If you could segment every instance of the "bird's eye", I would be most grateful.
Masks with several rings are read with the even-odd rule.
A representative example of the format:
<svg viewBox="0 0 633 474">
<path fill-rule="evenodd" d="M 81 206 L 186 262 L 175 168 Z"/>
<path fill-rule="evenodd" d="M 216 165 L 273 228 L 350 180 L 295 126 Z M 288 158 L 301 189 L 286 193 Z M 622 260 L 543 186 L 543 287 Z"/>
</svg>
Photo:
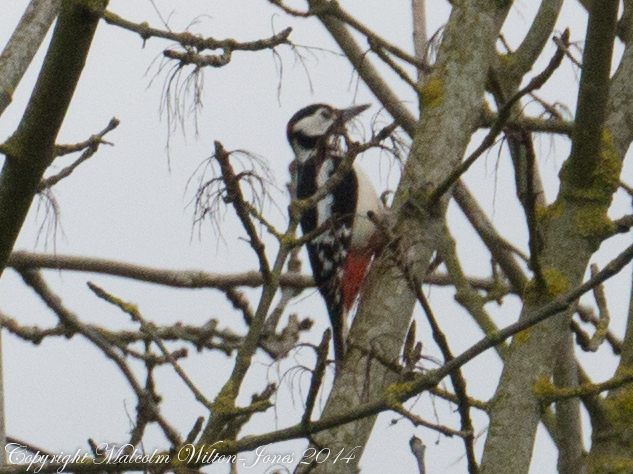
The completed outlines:
<svg viewBox="0 0 633 474">
<path fill-rule="evenodd" d="M 332 112 L 328 109 L 321 109 L 321 116 L 326 119 L 327 119 L 331 118 L 332 114 Z"/>
</svg>

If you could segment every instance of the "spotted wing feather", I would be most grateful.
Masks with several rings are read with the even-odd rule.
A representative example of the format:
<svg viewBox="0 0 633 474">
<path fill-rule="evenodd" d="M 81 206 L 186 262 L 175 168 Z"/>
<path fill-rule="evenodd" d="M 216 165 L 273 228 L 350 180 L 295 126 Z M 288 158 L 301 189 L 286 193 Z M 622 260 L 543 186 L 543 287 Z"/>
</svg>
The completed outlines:
<svg viewBox="0 0 633 474">
<path fill-rule="evenodd" d="M 355 206 L 358 183 L 354 172 L 350 171 L 344 177 L 343 181 L 315 207 L 306 211 L 301 220 L 302 231 L 304 235 L 312 231 L 322 224 L 326 224 L 329 228 L 306 245 L 315 281 L 326 303 L 333 330 L 335 356 L 338 360 L 342 359 L 344 353 L 345 325 L 346 311 L 343 290 L 343 281 L 345 266 L 350 250 L 355 213 Z M 319 164 L 317 160 L 309 160 L 299 171 L 298 195 L 300 199 L 312 196 L 320 186 L 322 186 L 336 169 L 337 163 L 332 159 L 325 159 Z"/>
</svg>

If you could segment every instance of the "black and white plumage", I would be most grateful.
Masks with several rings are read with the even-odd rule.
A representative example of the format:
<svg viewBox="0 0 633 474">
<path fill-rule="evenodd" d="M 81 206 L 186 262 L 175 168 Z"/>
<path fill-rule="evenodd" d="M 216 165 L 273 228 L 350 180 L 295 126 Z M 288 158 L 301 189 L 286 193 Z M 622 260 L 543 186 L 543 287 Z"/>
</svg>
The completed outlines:
<svg viewBox="0 0 633 474">
<path fill-rule="evenodd" d="M 361 170 L 354 167 L 343 175 L 343 181 L 312 208 L 305 211 L 300 223 L 304 235 L 324 224 L 329 225 L 328 229 L 306 244 L 315 281 L 326 303 L 333 330 L 335 358 L 342 361 L 345 352 L 346 320 L 360 290 L 371 260 L 377 248 L 376 228 L 366 215 L 368 211 L 378 212 L 382 207 L 376 192 L 368 178 Z M 344 155 L 341 136 L 347 122 L 370 106 L 364 105 L 339 110 L 325 104 L 313 104 L 297 112 L 290 120 L 287 127 L 287 136 L 295 155 L 295 169 L 293 180 L 298 198 L 303 199 L 311 196 L 328 181 L 329 177 L 336 171 Z"/>
</svg>

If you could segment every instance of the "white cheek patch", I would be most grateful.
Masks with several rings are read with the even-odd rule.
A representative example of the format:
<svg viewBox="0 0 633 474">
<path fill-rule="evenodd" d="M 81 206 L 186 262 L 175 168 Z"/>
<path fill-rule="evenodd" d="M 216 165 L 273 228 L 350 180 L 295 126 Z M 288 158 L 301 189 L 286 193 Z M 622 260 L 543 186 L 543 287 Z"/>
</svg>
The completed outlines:
<svg viewBox="0 0 633 474">
<path fill-rule="evenodd" d="M 326 118 L 319 112 L 304 118 L 294 125 L 294 132 L 299 132 L 308 137 L 315 137 L 325 135 L 328 130 L 334 121 L 332 118 Z"/>
</svg>

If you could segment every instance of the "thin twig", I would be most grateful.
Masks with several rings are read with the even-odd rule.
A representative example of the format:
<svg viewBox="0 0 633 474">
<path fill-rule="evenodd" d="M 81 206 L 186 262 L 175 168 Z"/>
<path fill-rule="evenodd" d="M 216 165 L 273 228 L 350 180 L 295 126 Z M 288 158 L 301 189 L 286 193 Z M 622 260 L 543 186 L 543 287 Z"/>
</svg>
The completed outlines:
<svg viewBox="0 0 633 474">
<path fill-rule="evenodd" d="M 531 80 L 525 87 L 514 94 L 504 105 L 499 112 L 496 122 L 492 125 L 488 134 L 474 152 L 465 160 L 441 183 L 437 187 L 430 195 L 427 204 L 431 207 L 437 204 L 441 198 L 452 186 L 472 165 L 484 152 L 494 144 L 497 137 L 501 132 L 510 116 L 515 104 L 524 96 L 538 89 L 543 86 L 561 64 L 564 54 L 560 48 L 556 52 L 545 69 Z M 566 30 L 561 37 L 567 43 L 570 31 Z"/>
<path fill-rule="evenodd" d="M 460 414 L 461 425 L 468 463 L 469 474 L 477 474 L 479 470 L 474 449 L 474 429 L 470 415 L 470 408 L 466 388 L 466 382 L 460 369 L 457 369 L 449 374 L 458 400 L 458 410 Z M 417 280 L 409 269 L 405 269 L 405 273 L 415 292 L 419 302 L 423 308 L 432 330 L 433 337 L 441 351 L 443 355 L 445 363 L 453 360 L 453 356 L 444 333 L 442 332 L 430 306 Z"/>
<path fill-rule="evenodd" d="M 306 424 L 310 422 L 312 414 L 316 401 L 317 396 L 323 381 L 327 364 L 327 357 L 329 349 L 329 342 L 333 333 L 329 327 L 324 332 L 322 339 L 316 351 L 317 358 L 314 370 L 313 371 L 310 386 L 306 400 L 306 406 L 302 418 L 302 423 Z"/>
<path fill-rule="evenodd" d="M 85 141 L 73 144 L 55 145 L 54 155 L 57 157 L 81 151 L 87 148 L 94 148 L 103 143 L 111 144 L 103 141 L 103 137 L 111 131 L 115 129 L 120 125 L 120 121 L 115 117 L 113 117 L 102 131 L 97 134 L 93 135 Z"/>
<path fill-rule="evenodd" d="M 507 120 L 504 128 L 511 130 L 527 130 L 533 132 L 539 132 L 565 135 L 570 137 L 573 132 L 573 122 L 555 119 L 545 119 L 534 117 L 521 116 Z M 493 126 L 498 119 L 498 115 L 490 110 L 487 106 L 481 111 L 480 120 L 478 126 L 481 128 L 489 128 Z"/>
<path fill-rule="evenodd" d="M 57 145 L 55 153 L 58 156 L 79 151 L 84 150 L 80 157 L 70 165 L 64 168 L 58 173 L 42 180 L 37 189 L 39 193 L 46 189 L 50 188 L 66 177 L 70 176 L 75 169 L 84 162 L 91 158 L 98 150 L 101 144 L 106 144 L 111 145 L 111 143 L 104 141 L 103 138 L 106 134 L 117 127 L 120 123 L 118 119 L 112 118 L 107 127 L 98 134 L 92 136 L 84 142 L 72 145 Z"/>
<path fill-rule="evenodd" d="M 265 253 L 265 246 L 260 238 L 252 221 L 249 208 L 246 204 L 238 179 L 234 171 L 229 159 L 230 154 L 226 151 L 220 142 L 216 140 L 215 145 L 215 153 L 214 157 L 219 164 L 221 169 L 222 177 L 226 187 L 226 195 L 225 200 L 231 203 L 245 230 L 250 240 L 250 244 L 258 257 L 260 269 L 265 282 L 269 281 L 271 277 L 271 271 L 269 262 Z"/>
<path fill-rule="evenodd" d="M 6 439 L 7 443 L 11 443 L 16 444 L 27 451 L 35 454 L 39 454 L 43 457 L 47 456 L 52 459 L 55 455 L 50 452 L 49 451 L 26 442 L 13 437 L 7 436 Z"/>
<path fill-rule="evenodd" d="M 437 387 L 429 389 L 429 393 L 443 399 L 448 401 L 457 405 L 459 403 L 459 399 L 455 394 Z M 468 396 L 468 402 L 471 407 L 476 408 L 485 412 L 489 412 L 490 408 L 490 402 L 485 402 Z"/>
<path fill-rule="evenodd" d="M 265 332 L 269 334 L 274 334 L 281 318 L 286 308 L 290 301 L 301 293 L 302 289 L 292 288 L 281 288 L 281 298 L 266 320 Z M 287 265 L 287 274 L 291 275 L 293 274 L 300 275 L 302 263 L 299 257 L 299 248 L 294 248 L 290 253 Z"/>
<path fill-rule="evenodd" d="M 239 310 L 242 314 L 244 321 L 247 325 L 250 325 L 253 319 L 254 314 L 249 301 L 245 294 L 234 287 L 230 287 L 223 291 L 227 298 L 231 303 L 234 309 Z"/>
<path fill-rule="evenodd" d="M 118 15 L 106 10 L 102 18 L 108 23 L 136 33 L 145 41 L 153 37 L 171 40 L 177 42 L 183 47 L 189 47 L 194 48 L 198 51 L 221 49 L 225 51 L 258 51 L 266 49 L 270 49 L 282 44 L 287 44 L 292 28 L 286 28 L 281 32 L 269 38 L 257 40 L 249 42 L 239 42 L 233 39 L 218 40 L 210 37 L 205 38 L 189 32 L 177 33 L 170 31 L 153 28 L 146 23 L 135 23 L 124 19 Z"/>
<path fill-rule="evenodd" d="M 620 187 L 631 197 L 633 197 L 633 188 L 623 181 L 620 181 Z"/>
<path fill-rule="evenodd" d="M 199 350 L 205 348 L 211 350 L 219 350 L 228 355 L 241 344 L 242 338 L 227 330 L 217 330 L 217 320 L 211 320 L 202 326 L 190 326 L 177 323 L 171 326 L 157 327 L 156 331 L 159 337 L 164 340 L 189 342 Z M 46 337 L 69 336 L 69 329 L 60 323 L 51 328 L 43 329 L 36 326 L 23 326 L 18 323 L 18 319 L 12 318 L 0 311 L 0 325 L 19 338 L 37 345 Z M 105 340 L 110 342 L 124 353 L 143 360 L 148 357 L 129 348 L 129 345 L 147 340 L 147 336 L 137 331 L 112 331 L 98 326 L 85 324 L 84 326 L 89 327 Z M 156 355 L 151 358 L 155 364 L 164 364 L 163 360 Z M 181 355 L 178 350 L 171 355 L 178 359 Z M 221 342 L 213 342 L 217 338 Z"/>
<path fill-rule="evenodd" d="M 100 334 L 91 327 L 81 323 L 77 316 L 64 307 L 60 298 L 51 291 L 39 272 L 31 270 L 22 270 L 20 273 L 25 283 L 34 290 L 56 315 L 67 330 L 67 334 L 79 333 L 89 340 L 96 346 L 110 359 L 115 363 L 130 385 L 137 397 L 139 410 L 144 409 L 150 410 L 152 419 L 158 423 L 166 437 L 175 446 L 181 445 L 181 441 L 177 431 L 167 423 L 160 413 L 158 407 L 143 387 L 139 383 L 129 366 L 123 359 Z"/>
<path fill-rule="evenodd" d="M 417 461 L 418 465 L 419 474 L 426 474 L 426 471 L 424 458 L 426 447 L 420 439 L 413 435 L 409 442 L 410 448 Z"/>
<path fill-rule="evenodd" d="M 553 40 L 558 47 L 562 50 L 563 50 L 566 56 L 571 60 L 574 65 L 578 67 L 578 69 L 582 69 L 582 63 L 574 57 L 569 48 L 569 44 L 564 43 L 560 38 L 558 38 L 554 37 Z"/>
<path fill-rule="evenodd" d="M 402 60 L 414 66 L 425 73 L 431 73 L 431 68 L 423 59 L 412 56 L 396 46 L 381 37 L 364 25 L 351 15 L 342 9 L 338 2 L 330 2 L 327 9 L 324 9 L 324 13 L 335 17 L 352 27 L 367 38 L 369 43 L 387 51 Z"/>
<path fill-rule="evenodd" d="M 612 232 L 613 235 L 623 233 L 628 233 L 633 226 L 633 215 L 627 215 L 613 221 L 613 225 Z"/>
<path fill-rule="evenodd" d="M 380 44 L 370 37 L 369 39 L 369 43 L 371 50 L 397 74 L 401 79 L 415 90 L 417 90 L 417 85 L 415 81 L 410 77 L 404 69 L 391 59 Z"/>
<path fill-rule="evenodd" d="M 130 316 L 133 321 L 139 323 L 141 331 L 147 334 L 151 339 L 159 348 L 179 376 L 191 391 L 197 400 L 207 408 L 211 409 L 211 404 L 192 381 L 180 366 L 175 358 L 169 351 L 162 340 L 157 334 L 155 325 L 146 321 L 142 316 L 137 306 L 122 300 L 107 292 L 92 282 L 88 282 L 87 285 L 96 296 L 119 308 Z"/>
<path fill-rule="evenodd" d="M 594 311 L 592 307 L 583 305 L 578 305 L 576 309 L 577 314 L 583 322 L 592 324 L 596 328 L 598 325 L 599 320 Z M 615 355 L 620 355 L 622 352 L 622 341 L 609 330 L 606 333 L 606 338 L 607 342 L 611 345 L 612 350 Z M 587 342 L 589 339 L 587 337 Z"/>
<path fill-rule="evenodd" d="M 204 419 L 203 417 L 198 417 L 192 428 L 188 434 L 185 440 L 185 445 L 194 442 L 201 430 L 203 425 Z"/>
<path fill-rule="evenodd" d="M 8 267 L 16 269 L 50 269 L 104 274 L 172 287 L 197 289 L 202 288 L 218 289 L 222 291 L 236 287 L 244 287 L 255 288 L 262 286 L 263 280 L 261 273 L 254 271 L 231 274 L 210 273 L 198 270 L 168 270 L 138 265 L 106 259 L 56 254 L 46 254 L 23 251 L 15 251 L 10 257 Z M 279 276 L 279 286 L 298 290 L 316 287 L 312 276 L 288 272 Z M 446 274 L 437 272 L 425 277 L 424 284 L 443 286 L 451 285 L 451 280 Z M 468 277 L 470 284 L 475 288 L 488 291 L 494 289 L 494 283 L 490 278 Z M 297 238 L 302 245 L 306 242 L 301 238 Z M 290 246 L 295 247 L 294 240 Z"/>
<path fill-rule="evenodd" d="M 563 400 L 579 397 L 586 397 L 592 395 L 596 395 L 606 391 L 610 391 L 616 389 L 633 382 L 633 372 L 629 371 L 624 371 L 620 374 L 615 376 L 604 382 L 595 384 L 593 383 L 584 383 L 573 388 L 560 388 L 555 386 L 548 381 L 542 380 L 538 382 L 537 390 L 541 402 L 546 405 Z"/>
<path fill-rule="evenodd" d="M 456 366 L 460 367 L 491 347 L 553 316 L 566 310 L 584 294 L 607 280 L 618 273 L 633 260 L 633 244 L 612 260 L 598 273 L 584 283 L 573 289 L 556 297 L 551 301 L 533 312 L 529 317 L 523 319 L 500 330 L 495 334 L 479 341 L 454 359 L 438 369 L 438 374 L 447 374 Z"/>
<path fill-rule="evenodd" d="M 535 192 L 535 188 L 536 158 L 534 150 L 533 142 L 528 131 L 521 131 L 521 143 L 522 147 L 525 152 L 526 166 L 527 194 L 524 203 L 529 235 L 530 265 L 534 275 L 535 282 L 539 288 L 545 288 L 546 284 L 543 277 L 540 260 L 543 244 L 536 215 L 537 197 Z"/>
<path fill-rule="evenodd" d="M 457 255 L 456 245 L 455 240 L 446 226 L 443 238 L 438 250 L 442 256 L 449 275 L 456 290 L 455 299 L 472 317 L 485 334 L 492 334 L 498 330 L 497 326 L 486 310 L 485 305 L 487 301 L 482 295 L 474 289 L 464 274 L 461 264 Z M 503 343 L 495 347 L 502 360 L 508 352 L 508 346 Z"/>
<path fill-rule="evenodd" d="M 448 427 L 428 422 L 420 417 L 408 411 L 400 404 L 392 406 L 392 410 L 406 418 L 415 426 L 422 426 L 431 429 L 448 437 L 456 436 L 462 438 L 468 437 L 469 433 L 465 433 L 452 429 Z"/>
<path fill-rule="evenodd" d="M 460 414 L 461 428 L 467 456 L 469 473 L 476 474 L 479 470 L 474 449 L 474 429 L 470 415 L 470 407 L 466 387 L 466 382 L 460 369 L 448 372 L 458 400 L 458 410 Z M 431 307 L 422 289 L 421 282 L 414 274 L 409 264 L 401 259 L 395 262 L 399 265 L 410 287 L 424 311 L 432 331 L 433 338 L 442 353 L 445 365 L 454 359 L 445 335 L 438 324 Z M 385 236 L 388 242 L 397 242 L 390 229 L 372 213 L 368 213 L 368 216 Z M 397 255 L 405 255 L 406 251 L 399 250 Z"/>
<path fill-rule="evenodd" d="M 464 433 L 453 429 L 447 426 L 439 425 L 435 423 L 431 423 L 405 409 L 402 405 L 399 404 L 392 407 L 391 409 L 404 417 L 416 426 L 423 426 L 451 438 L 454 436 L 461 438 L 468 436 L 468 433 Z M 391 422 L 395 424 L 395 421 Z"/>
<path fill-rule="evenodd" d="M 599 310 L 599 316 L 595 332 L 588 343 L 587 347 L 589 351 L 593 352 L 597 351 L 599 347 L 605 340 L 609 325 L 610 320 L 610 316 L 604 291 L 603 285 L 598 285 L 593 290 L 594 297 Z M 596 264 L 591 264 L 591 275 L 594 276 L 598 273 L 599 269 Z"/>
<path fill-rule="evenodd" d="M 283 10 L 287 14 L 297 17 L 307 18 L 313 15 L 308 11 L 306 12 L 294 9 L 287 6 L 283 4 L 282 0 L 267 0 L 272 4 L 278 7 Z"/>
</svg>

